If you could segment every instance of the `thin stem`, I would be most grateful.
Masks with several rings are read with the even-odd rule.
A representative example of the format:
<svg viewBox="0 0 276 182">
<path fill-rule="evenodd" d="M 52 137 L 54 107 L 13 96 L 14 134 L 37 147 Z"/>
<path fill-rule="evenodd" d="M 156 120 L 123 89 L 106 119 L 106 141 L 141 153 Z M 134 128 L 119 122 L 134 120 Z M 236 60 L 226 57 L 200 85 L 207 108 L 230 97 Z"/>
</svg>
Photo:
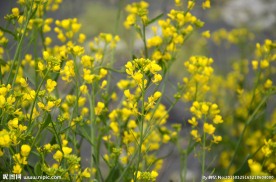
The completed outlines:
<svg viewBox="0 0 276 182">
<path fill-rule="evenodd" d="M 141 160 L 142 149 L 142 145 L 144 140 L 144 120 L 145 104 L 145 89 L 144 80 L 143 78 L 142 80 L 142 89 L 141 87 L 142 92 L 142 96 L 141 100 L 142 98 L 141 115 L 139 125 L 140 134 L 138 144 L 139 145 L 138 148 L 138 157 L 136 167 L 135 173 L 136 171 L 136 173 L 134 177 L 134 181 L 136 182 L 137 180 L 137 173 L 139 169 L 139 164 Z M 145 75 L 143 75 L 143 77 L 144 79 Z"/>
<path fill-rule="evenodd" d="M 35 97 L 32 105 L 31 110 L 29 121 L 29 126 L 30 126 L 32 119 L 33 113 L 35 106 L 38 96 L 40 90 L 42 86 L 45 81 L 48 74 L 50 70 L 51 69 L 47 69 L 47 70 L 44 77 L 43 78 L 43 79 L 40 83 L 36 91 Z"/>
<path fill-rule="evenodd" d="M 231 159 L 231 161 L 227 169 L 227 174 L 229 174 L 230 169 L 238 152 L 238 150 L 241 144 L 241 142 L 244 136 L 245 132 L 249 125 L 253 120 L 260 109 L 267 100 L 269 97 L 269 96 L 274 94 L 276 92 L 272 92 L 272 93 L 266 95 L 255 109 L 253 113 L 250 116 L 246 122 L 242 132 L 239 138 L 237 145 L 236 145 L 234 153 Z"/>
<path fill-rule="evenodd" d="M 205 165 L 206 151 L 205 152 L 206 144 L 206 134 L 207 133 L 203 132 L 203 136 L 202 151 L 202 164 L 201 168 L 202 166 L 201 171 L 201 176 L 204 176 L 205 170 Z M 203 182 L 203 179 L 202 180 Z"/>
<path fill-rule="evenodd" d="M 142 38 L 144 46 L 145 54 L 145 58 L 148 58 L 148 51 L 146 39 L 146 30 L 145 29 L 146 27 L 143 22 L 142 36 L 144 36 Z"/>
<path fill-rule="evenodd" d="M 96 132 L 95 134 L 96 128 L 95 111 L 94 112 L 95 104 L 95 91 L 93 83 L 92 85 L 92 89 L 91 94 L 88 94 L 89 99 L 90 113 L 90 123 L 91 121 L 90 128 L 90 135 L 92 144 L 91 147 L 91 165 L 90 163 L 92 170 L 95 167 L 97 167 L 97 157 L 95 156 L 98 156 L 96 146 Z"/>
<path fill-rule="evenodd" d="M 27 12 L 27 18 L 23 28 L 23 32 L 19 40 L 16 50 L 13 60 L 10 70 L 9 75 L 7 80 L 7 84 L 10 83 L 10 82 L 12 78 L 12 84 L 11 82 L 12 87 L 13 87 L 16 77 L 17 74 L 19 70 L 19 68 L 21 64 L 21 60 L 19 60 L 19 59 L 21 52 L 23 40 L 26 33 L 27 27 L 31 18 L 33 14 L 37 9 L 37 7 L 33 12 L 31 8 L 30 11 Z M 19 62 L 17 64 L 16 71 L 13 75 L 12 71 L 13 72 L 14 65 L 15 67 L 15 62 Z M 33 0 L 30 7 L 32 7 L 34 2 L 34 0 Z"/>
</svg>

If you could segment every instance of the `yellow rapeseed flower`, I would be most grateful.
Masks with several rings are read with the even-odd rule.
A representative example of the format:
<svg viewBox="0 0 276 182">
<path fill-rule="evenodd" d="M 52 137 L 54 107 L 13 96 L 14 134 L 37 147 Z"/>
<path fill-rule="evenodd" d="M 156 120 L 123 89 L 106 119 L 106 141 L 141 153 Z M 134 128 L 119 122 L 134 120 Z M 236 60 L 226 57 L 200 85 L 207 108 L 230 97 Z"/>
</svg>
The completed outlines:
<svg viewBox="0 0 276 182">
<path fill-rule="evenodd" d="M 264 88 L 268 89 L 272 87 L 273 83 L 272 80 L 268 79 L 267 79 L 264 85 Z"/>
<path fill-rule="evenodd" d="M 211 3 L 210 0 L 205 0 L 202 4 L 202 8 L 205 9 L 207 9 L 211 7 Z"/>
<path fill-rule="evenodd" d="M 208 30 L 203 32 L 202 31 L 202 36 L 206 38 L 210 38 L 210 31 Z"/>
<path fill-rule="evenodd" d="M 72 152 L 72 148 L 68 147 L 62 147 L 62 152 L 63 150 L 64 155 L 67 155 L 71 153 Z"/>
<path fill-rule="evenodd" d="M 86 85 L 81 85 L 80 88 L 81 93 L 83 94 L 87 94 L 88 93 L 88 89 Z"/>
<path fill-rule="evenodd" d="M 17 8 L 12 8 L 12 14 L 16 17 L 18 17 L 20 13 L 19 9 L 16 7 Z"/>
<path fill-rule="evenodd" d="M 251 62 L 253 70 L 257 70 L 258 68 L 258 64 L 260 63 L 256 60 L 252 60 L 252 62 Z"/>
<path fill-rule="evenodd" d="M 21 146 L 21 155 L 25 157 L 27 157 L 29 154 L 31 150 L 31 147 L 28 145 L 25 144 Z"/>
<path fill-rule="evenodd" d="M 4 129 L 5 130 L 1 130 L 0 133 L 0 146 L 3 147 L 9 147 L 10 143 L 11 145 L 11 140 L 9 132 Z"/>
<path fill-rule="evenodd" d="M 19 164 L 15 164 L 13 167 L 13 171 L 11 171 L 15 174 L 21 174 L 22 170 L 21 166 Z"/>
<path fill-rule="evenodd" d="M 47 79 L 46 88 L 49 93 L 51 93 L 55 88 L 57 84 L 57 82 L 51 79 Z"/>
<path fill-rule="evenodd" d="M 212 135 L 215 131 L 216 128 L 212 125 L 212 124 L 204 123 L 203 128 L 204 132 L 209 134 Z"/>
<path fill-rule="evenodd" d="M 95 115 L 100 115 L 105 107 L 105 104 L 102 102 L 98 102 L 96 107 L 95 108 Z"/>
<path fill-rule="evenodd" d="M 8 122 L 8 125 L 10 129 L 14 128 L 18 128 L 18 118 L 15 118 L 11 120 Z"/>
<path fill-rule="evenodd" d="M 257 174 L 261 172 L 262 172 L 262 167 L 259 163 L 254 161 L 251 159 L 248 160 L 248 165 L 250 169 L 253 174 Z"/>
<path fill-rule="evenodd" d="M 63 156 L 63 153 L 59 150 L 57 151 L 56 152 L 53 156 L 53 157 L 56 161 L 60 162 Z"/>
<path fill-rule="evenodd" d="M 82 171 L 81 176 L 85 177 L 86 178 L 90 178 L 91 176 L 91 175 L 88 168 L 85 168 L 83 172 Z"/>
<path fill-rule="evenodd" d="M 110 123 L 110 127 L 115 134 L 118 134 L 119 132 L 119 126 L 117 122 L 113 122 L 113 121 Z"/>
</svg>

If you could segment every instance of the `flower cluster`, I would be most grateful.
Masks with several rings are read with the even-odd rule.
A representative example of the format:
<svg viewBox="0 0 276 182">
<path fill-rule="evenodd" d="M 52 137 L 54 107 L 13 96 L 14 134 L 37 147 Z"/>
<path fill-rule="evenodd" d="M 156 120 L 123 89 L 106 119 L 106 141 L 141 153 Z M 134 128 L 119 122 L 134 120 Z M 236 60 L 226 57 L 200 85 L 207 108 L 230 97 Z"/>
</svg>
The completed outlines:
<svg viewBox="0 0 276 182">
<path fill-rule="evenodd" d="M 148 8 L 149 4 L 148 3 L 144 1 L 139 1 L 141 2 L 135 2 L 126 6 L 126 10 L 128 13 L 128 15 L 125 20 L 124 25 L 127 29 L 131 27 L 132 26 L 137 26 L 138 19 L 139 17 L 144 25 L 147 24 L 148 20 Z"/>
<path fill-rule="evenodd" d="M 185 39 L 198 27 L 202 27 L 204 23 L 198 19 L 193 15 L 190 12 L 186 13 L 183 11 L 172 10 L 167 14 L 168 18 L 164 20 L 158 20 L 158 27 L 153 25 L 152 30 L 155 35 L 147 40 L 147 44 L 148 48 L 154 48 L 152 54 L 152 59 L 158 61 L 165 61 L 174 60 L 175 54 L 179 47 L 184 44 Z M 158 30 L 159 26 L 161 30 L 161 35 L 159 35 Z"/>
<path fill-rule="evenodd" d="M 189 118 L 188 123 L 192 125 L 193 129 L 190 134 L 191 134 L 196 142 L 201 142 L 202 140 L 202 136 L 198 133 L 200 133 L 197 128 L 199 127 L 198 124 L 198 120 L 202 120 L 203 122 L 203 135 L 209 134 L 208 135 L 212 136 L 212 143 L 218 144 L 221 140 L 222 142 L 222 137 L 218 135 L 219 136 L 214 135 L 216 129 L 215 125 L 217 125 L 223 123 L 222 116 L 218 113 L 220 113 L 220 111 L 217 104 L 213 104 L 208 102 L 199 102 L 195 101 L 191 107 L 190 110 L 193 115 L 194 115 L 190 120 Z M 211 120 L 211 123 L 207 122 Z"/>
<path fill-rule="evenodd" d="M 125 65 L 126 69 L 126 73 L 133 79 L 140 88 L 141 89 L 143 89 L 147 87 L 148 81 L 149 79 L 147 78 L 150 78 L 152 82 L 158 84 L 162 79 L 162 77 L 158 72 L 162 70 L 162 68 L 154 61 L 152 61 L 148 59 L 140 58 L 141 59 L 136 59 L 131 62 L 130 61 Z"/>
<path fill-rule="evenodd" d="M 208 83 L 213 72 L 213 68 L 211 66 L 212 62 L 213 64 L 213 59 L 202 56 L 191 56 L 190 59 L 183 63 L 189 73 L 189 77 L 185 77 L 183 78 L 184 86 L 187 90 L 183 96 L 184 99 L 188 101 L 194 100 L 194 101 L 203 99 L 206 93 L 210 88 Z"/>
</svg>

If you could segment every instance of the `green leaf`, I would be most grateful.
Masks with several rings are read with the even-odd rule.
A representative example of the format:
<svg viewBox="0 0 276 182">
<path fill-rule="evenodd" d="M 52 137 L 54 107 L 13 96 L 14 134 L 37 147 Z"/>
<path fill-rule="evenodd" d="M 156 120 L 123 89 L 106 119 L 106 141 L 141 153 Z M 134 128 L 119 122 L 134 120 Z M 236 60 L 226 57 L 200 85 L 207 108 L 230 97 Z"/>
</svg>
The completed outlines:
<svg viewBox="0 0 276 182">
<path fill-rule="evenodd" d="M 163 13 L 160 14 L 154 18 L 152 19 L 148 22 L 147 21 L 147 25 L 145 26 L 147 26 L 153 23 L 159 19 L 165 14 Z"/>
<path fill-rule="evenodd" d="M 37 163 L 34 168 L 35 175 L 38 175 L 36 176 L 41 175 L 42 175 L 42 172 L 41 167 L 42 169 L 41 163 Z"/>
<path fill-rule="evenodd" d="M 0 30 L 4 32 L 13 36 L 16 41 L 17 36 L 16 38 L 16 34 L 15 34 L 11 31 L 0 26 Z"/>
<path fill-rule="evenodd" d="M 233 174 L 236 175 L 243 175 L 251 171 L 250 170 L 250 169 L 248 165 L 248 159 L 249 159 L 253 156 L 251 155 L 247 155 L 246 159 L 244 160 L 242 166 Z"/>
<path fill-rule="evenodd" d="M 105 181 L 108 182 L 112 182 L 116 180 L 117 179 L 118 179 L 120 173 L 120 169 L 118 165 L 114 166 L 116 167 L 113 167 Z"/>
<path fill-rule="evenodd" d="M 84 138 L 93 146 L 94 145 L 91 139 L 91 137 L 90 137 L 85 129 L 86 128 L 81 127 L 80 130 L 80 132 L 78 134 L 82 136 Z"/>
<path fill-rule="evenodd" d="M 45 120 L 40 129 L 42 132 L 43 130 L 43 129 L 47 127 L 50 123 L 52 120 L 51 115 L 48 113 L 47 119 Z"/>
</svg>

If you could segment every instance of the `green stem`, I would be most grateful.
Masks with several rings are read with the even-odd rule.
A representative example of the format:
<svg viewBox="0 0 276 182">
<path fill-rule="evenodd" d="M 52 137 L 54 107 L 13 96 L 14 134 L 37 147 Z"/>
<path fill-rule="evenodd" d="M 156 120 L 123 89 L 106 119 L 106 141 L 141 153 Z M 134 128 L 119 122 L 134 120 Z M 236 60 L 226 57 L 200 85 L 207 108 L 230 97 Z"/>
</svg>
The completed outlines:
<svg viewBox="0 0 276 182">
<path fill-rule="evenodd" d="M 136 182 L 137 180 L 137 173 L 139 169 L 139 165 L 141 160 L 142 150 L 142 146 L 144 139 L 144 120 L 145 104 L 145 88 L 144 81 L 142 78 L 142 89 L 141 87 L 142 92 L 141 109 L 141 115 L 139 123 L 139 127 L 140 133 L 138 144 L 138 156 L 137 160 L 136 169 L 135 168 L 136 175 L 134 177 L 134 181 Z M 143 75 L 143 79 L 145 76 L 146 75 Z"/>
<path fill-rule="evenodd" d="M 242 132 L 239 138 L 237 145 L 236 145 L 234 153 L 231 159 L 231 161 L 227 169 L 227 174 L 229 174 L 230 169 L 238 152 L 238 150 L 241 144 L 241 142 L 244 136 L 245 132 L 249 125 L 254 119 L 256 115 L 260 109 L 270 96 L 271 95 L 275 94 L 275 92 L 276 91 L 272 92 L 266 95 L 255 109 L 253 113 L 250 116 L 246 122 Z"/>
<path fill-rule="evenodd" d="M 145 54 L 145 58 L 148 58 L 148 51 L 146 39 L 146 30 L 145 29 L 146 27 L 143 22 L 142 36 L 144 36 L 142 38 L 144 46 Z"/>
<path fill-rule="evenodd" d="M 90 113 L 90 123 L 91 121 L 90 128 L 90 135 L 92 144 L 91 147 L 91 165 L 90 163 L 92 170 L 94 167 L 97 168 L 97 162 L 96 155 L 97 157 L 96 140 L 96 135 L 95 131 L 96 127 L 95 110 L 94 112 L 95 104 L 95 91 L 93 83 L 92 85 L 92 89 L 91 94 L 88 94 L 89 99 Z"/>
<path fill-rule="evenodd" d="M 32 117 L 35 106 L 38 96 L 40 90 L 42 86 L 45 81 L 48 74 L 50 70 L 51 69 L 48 69 L 45 74 L 45 76 L 44 76 L 42 81 L 40 83 L 36 91 L 35 97 L 32 105 L 31 110 L 29 121 L 29 127 L 31 125 Z"/>
<path fill-rule="evenodd" d="M 23 32 L 19 40 L 16 50 L 13 60 L 10 70 L 9 75 L 7 81 L 7 85 L 12 79 L 12 87 L 13 87 L 16 77 L 17 74 L 22 61 L 20 60 L 19 59 L 21 52 L 23 40 L 25 36 L 28 24 L 31 18 L 37 9 L 37 7 L 33 12 L 31 8 L 30 11 L 27 12 L 27 18 L 23 28 Z M 14 65 L 15 67 L 15 62 L 19 62 L 18 63 L 16 66 L 16 70 L 15 74 L 11 73 L 13 72 Z M 33 6 L 34 0 L 32 0 L 31 7 Z"/>
<path fill-rule="evenodd" d="M 201 171 L 201 176 L 204 176 L 205 170 L 205 165 L 206 151 L 205 152 L 206 144 L 206 134 L 207 133 L 203 132 L 203 136 L 202 151 L 202 164 L 201 168 L 202 166 Z M 202 180 L 203 182 L 203 179 Z"/>
</svg>

